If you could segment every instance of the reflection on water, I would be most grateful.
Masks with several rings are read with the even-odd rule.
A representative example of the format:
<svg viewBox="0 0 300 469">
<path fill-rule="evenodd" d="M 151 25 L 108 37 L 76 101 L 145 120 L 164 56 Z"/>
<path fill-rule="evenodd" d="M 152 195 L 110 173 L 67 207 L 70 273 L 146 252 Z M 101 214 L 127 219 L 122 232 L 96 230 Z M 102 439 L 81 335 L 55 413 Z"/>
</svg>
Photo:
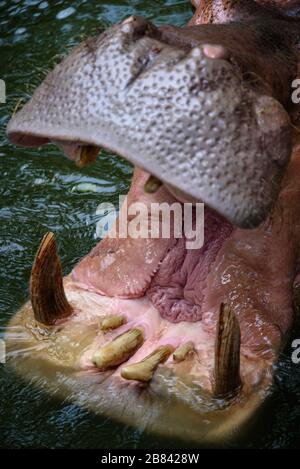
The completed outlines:
<svg viewBox="0 0 300 469">
<path fill-rule="evenodd" d="M 144 15 L 157 23 L 185 24 L 191 15 L 188 0 L 164 0 L 148 1 L 138 0 L 78 1 L 2 0 L 0 4 L 0 37 L 1 59 L 0 79 L 5 79 L 7 90 L 7 103 L 0 105 L 0 160 L 1 170 L 0 205 L 0 340 L 4 333 L 4 328 L 11 316 L 28 296 L 28 280 L 34 254 L 42 235 L 49 230 L 56 232 L 65 273 L 71 269 L 75 262 L 91 249 L 95 242 L 94 237 L 99 216 L 95 212 L 101 202 L 117 202 L 119 194 L 126 193 L 132 173 L 130 165 L 111 154 L 105 152 L 94 167 L 82 171 L 62 157 L 57 149 L 51 146 L 41 150 L 17 149 L 9 145 L 5 137 L 5 128 L 9 115 L 26 100 L 48 71 L 76 44 L 86 36 L 99 33 L 107 26 L 133 13 Z M 61 402 L 43 392 L 43 382 L 39 391 L 29 383 L 22 382 L 4 365 L 0 363 L 0 446 L 25 447 L 121 447 L 179 447 L 179 442 L 167 442 L 93 415 L 69 402 Z M 255 430 L 242 444 L 247 446 L 285 447 L 297 445 L 300 437 L 299 423 L 300 419 L 300 368 L 292 364 L 288 356 L 282 358 L 277 379 L 277 390 L 259 422 L 259 431 Z"/>
</svg>

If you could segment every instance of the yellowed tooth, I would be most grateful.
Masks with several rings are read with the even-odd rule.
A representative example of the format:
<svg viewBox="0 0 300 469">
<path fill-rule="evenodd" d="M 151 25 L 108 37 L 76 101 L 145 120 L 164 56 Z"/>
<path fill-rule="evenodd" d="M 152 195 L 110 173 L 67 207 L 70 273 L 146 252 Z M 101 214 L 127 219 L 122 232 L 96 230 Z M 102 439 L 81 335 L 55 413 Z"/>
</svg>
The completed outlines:
<svg viewBox="0 0 300 469">
<path fill-rule="evenodd" d="M 103 371 L 110 368 L 117 366 L 123 363 L 129 359 L 144 342 L 144 335 L 142 329 L 136 328 L 132 329 L 117 337 L 109 343 L 100 348 L 94 355 L 92 359 L 93 363 L 100 369 Z"/>
<path fill-rule="evenodd" d="M 32 268 L 30 280 L 30 294 L 32 307 L 35 319 L 39 322 L 47 326 L 54 325 L 57 320 L 66 318 L 72 315 L 73 308 L 67 299 L 64 288 L 62 271 L 60 259 L 57 252 L 55 237 L 53 233 L 49 232 L 44 237 L 37 252 Z"/>
<path fill-rule="evenodd" d="M 121 375 L 124 379 L 129 380 L 134 380 L 143 382 L 147 382 L 151 380 L 156 369 L 160 364 L 165 362 L 174 351 L 174 347 L 169 345 L 165 345 L 158 348 L 139 363 L 133 364 L 123 367 L 121 371 Z"/>
<path fill-rule="evenodd" d="M 216 336 L 215 347 L 214 386 L 214 397 L 219 398 L 223 398 L 237 394 L 242 384 L 240 374 L 240 359 L 241 333 L 239 323 L 234 311 L 227 305 L 222 303 L 220 306 L 220 310 Z"/>
<path fill-rule="evenodd" d="M 157 177 L 150 175 L 144 187 L 144 191 L 149 194 L 153 194 L 157 192 L 162 185 L 162 182 L 156 178 Z"/>
<path fill-rule="evenodd" d="M 95 146 L 87 145 L 81 148 L 79 159 L 76 160 L 76 166 L 81 169 L 85 168 L 85 167 L 90 165 L 95 162 L 100 151 L 100 148 Z"/>
<path fill-rule="evenodd" d="M 185 360 L 189 354 L 193 353 L 195 350 L 195 346 L 193 342 L 191 341 L 190 341 L 183 344 L 178 348 L 176 350 L 173 355 L 173 360 L 177 363 L 179 363 Z"/>
<path fill-rule="evenodd" d="M 100 329 L 104 332 L 116 329 L 126 323 L 126 318 L 122 315 L 111 315 L 104 317 L 100 322 Z"/>
</svg>

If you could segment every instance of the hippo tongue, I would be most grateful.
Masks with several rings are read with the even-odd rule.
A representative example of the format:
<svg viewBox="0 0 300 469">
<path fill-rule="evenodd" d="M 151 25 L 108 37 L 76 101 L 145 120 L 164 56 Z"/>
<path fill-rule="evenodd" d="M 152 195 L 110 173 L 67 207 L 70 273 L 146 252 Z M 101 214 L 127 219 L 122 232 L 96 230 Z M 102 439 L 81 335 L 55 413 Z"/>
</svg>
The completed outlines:
<svg viewBox="0 0 300 469">
<path fill-rule="evenodd" d="M 205 235 L 204 246 L 199 249 L 186 249 L 186 238 L 176 239 L 173 234 L 169 239 L 160 238 L 156 239 L 135 239 L 129 236 L 124 239 L 107 237 L 94 248 L 75 268 L 72 273 L 73 279 L 84 287 L 110 297 L 129 298 L 141 297 L 146 294 L 159 311 L 161 316 L 172 322 L 189 321 L 199 321 L 202 316 L 202 305 L 206 283 L 206 279 L 213 263 L 224 241 L 232 233 L 232 226 L 223 220 L 210 209 L 206 209 L 205 222 Z M 121 213 L 137 201 L 144 204 L 149 208 L 152 203 L 164 203 L 171 204 L 177 202 L 165 188 L 160 188 L 156 194 L 145 194 L 144 187 L 149 175 L 141 170 L 136 170 L 132 186 L 127 199 L 127 206 L 123 206 Z M 121 232 L 117 223 L 117 234 Z"/>
<path fill-rule="evenodd" d="M 74 280 L 90 290 L 96 291 L 106 296 L 124 298 L 135 298 L 143 296 L 147 289 L 153 276 L 157 270 L 161 261 L 165 256 L 168 250 L 176 240 L 130 239 L 112 239 L 106 238 L 93 249 L 74 269 L 72 275 Z"/>
</svg>

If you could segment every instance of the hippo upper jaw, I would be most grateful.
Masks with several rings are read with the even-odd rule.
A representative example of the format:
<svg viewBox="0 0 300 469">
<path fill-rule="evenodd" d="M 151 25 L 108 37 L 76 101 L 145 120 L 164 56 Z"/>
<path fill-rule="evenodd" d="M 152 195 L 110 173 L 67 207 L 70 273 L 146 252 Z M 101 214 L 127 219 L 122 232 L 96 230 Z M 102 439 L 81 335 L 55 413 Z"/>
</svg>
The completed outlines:
<svg viewBox="0 0 300 469">
<path fill-rule="evenodd" d="M 64 145 L 72 143 L 105 147 L 117 153 L 194 200 L 203 201 L 233 224 L 242 227 L 258 226 L 267 216 L 278 195 L 281 179 L 291 151 L 290 121 L 287 113 L 278 101 L 262 94 L 262 90 L 255 90 L 244 81 L 242 70 L 221 54 L 214 58 L 199 45 L 193 48 L 182 43 L 171 45 L 167 43 L 166 34 L 141 18 L 131 17 L 120 25 L 114 26 L 97 38 L 91 39 L 82 44 L 51 72 L 24 108 L 13 117 L 7 128 L 8 137 L 16 144 L 38 146 L 52 140 Z"/>
</svg>

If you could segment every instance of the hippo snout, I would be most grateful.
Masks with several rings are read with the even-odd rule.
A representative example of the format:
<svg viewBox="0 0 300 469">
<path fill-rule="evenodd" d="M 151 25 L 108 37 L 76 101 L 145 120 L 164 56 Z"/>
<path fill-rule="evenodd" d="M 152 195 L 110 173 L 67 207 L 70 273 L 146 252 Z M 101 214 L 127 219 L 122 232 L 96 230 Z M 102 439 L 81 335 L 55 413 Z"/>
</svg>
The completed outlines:
<svg viewBox="0 0 300 469">
<path fill-rule="evenodd" d="M 272 96 L 265 96 L 265 90 L 244 80 L 244 72 L 224 47 L 205 44 L 205 28 L 201 33 L 201 40 L 182 41 L 179 28 L 175 39 L 173 30 L 159 28 L 140 17 L 130 17 L 122 23 L 112 27 L 98 37 L 89 39 L 80 45 L 50 73 L 24 108 L 13 117 L 8 126 L 8 136 L 16 144 L 35 146 L 51 141 L 108 148 L 157 177 L 169 187 L 174 187 L 189 198 L 205 202 L 232 223 L 241 227 L 255 227 L 265 219 L 278 195 L 281 180 L 291 152 L 290 118 L 281 103 Z M 210 29 L 206 42 L 214 43 L 214 33 Z M 232 33 L 223 25 L 225 38 Z M 220 31 L 216 29 L 216 39 L 219 43 Z"/>
</svg>

